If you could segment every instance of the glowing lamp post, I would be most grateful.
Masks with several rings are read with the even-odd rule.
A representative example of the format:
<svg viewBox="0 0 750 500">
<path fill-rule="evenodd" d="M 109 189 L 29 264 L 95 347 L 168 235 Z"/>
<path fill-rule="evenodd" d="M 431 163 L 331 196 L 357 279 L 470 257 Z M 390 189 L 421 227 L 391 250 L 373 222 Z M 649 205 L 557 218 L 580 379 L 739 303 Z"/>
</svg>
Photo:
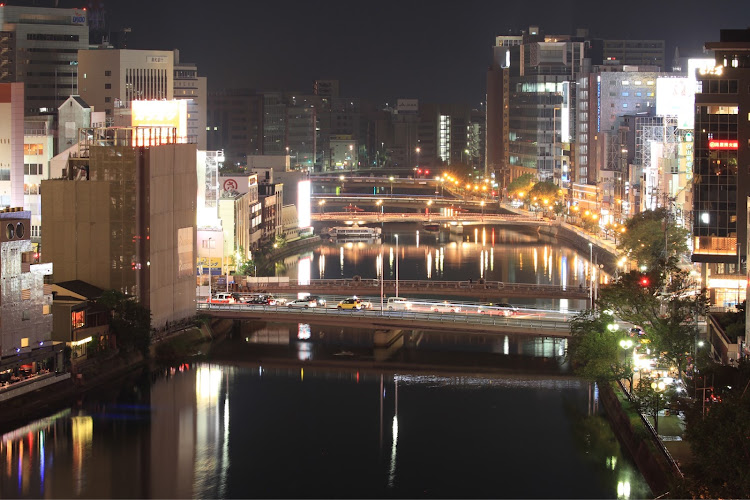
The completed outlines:
<svg viewBox="0 0 750 500">
<path fill-rule="evenodd" d="M 663 381 L 655 381 L 651 383 L 651 387 L 654 392 L 654 413 L 655 431 L 658 436 L 658 416 L 660 408 L 660 404 L 661 394 L 664 390 L 666 386 Z"/>
</svg>

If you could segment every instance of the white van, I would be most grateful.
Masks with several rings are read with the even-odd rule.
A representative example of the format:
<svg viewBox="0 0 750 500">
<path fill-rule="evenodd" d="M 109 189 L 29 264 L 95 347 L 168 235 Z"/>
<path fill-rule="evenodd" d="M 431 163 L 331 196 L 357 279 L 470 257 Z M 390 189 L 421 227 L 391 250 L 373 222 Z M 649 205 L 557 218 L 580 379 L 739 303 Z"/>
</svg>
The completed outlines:
<svg viewBox="0 0 750 500">
<path fill-rule="evenodd" d="M 387 310 L 392 311 L 396 310 L 397 311 L 411 310 L 412 306 L 412 303 L 406 299 L 401 297 L 389 297 L 387 303 Z"/>
</svg>

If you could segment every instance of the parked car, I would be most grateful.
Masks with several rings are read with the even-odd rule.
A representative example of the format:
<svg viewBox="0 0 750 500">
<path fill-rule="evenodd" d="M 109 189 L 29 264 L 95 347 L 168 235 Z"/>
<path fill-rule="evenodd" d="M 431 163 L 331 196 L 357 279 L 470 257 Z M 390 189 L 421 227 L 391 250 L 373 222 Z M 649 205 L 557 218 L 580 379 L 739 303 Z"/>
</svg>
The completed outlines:
<svg viewBox="0 0 750 500">
<path fill-rule="evenodd" d="M 306 298 L 296 299 L 291 301 L 286 304 L 288 308 L 303 308 L 307 309 L 313 307 L 317 307 L 318 303 L 316 299 L 312 299 L 309 297 L 304 297 Z"/>
<path fill-rule="evenodd" d="M 517 307 L 507 303 L 484 303 L 477 308 L 477 312 L 480 314 L 496 315 L 507 316 L 505 317 L 511 316 L 517 313 L 518 309 Z"/>
</svg>

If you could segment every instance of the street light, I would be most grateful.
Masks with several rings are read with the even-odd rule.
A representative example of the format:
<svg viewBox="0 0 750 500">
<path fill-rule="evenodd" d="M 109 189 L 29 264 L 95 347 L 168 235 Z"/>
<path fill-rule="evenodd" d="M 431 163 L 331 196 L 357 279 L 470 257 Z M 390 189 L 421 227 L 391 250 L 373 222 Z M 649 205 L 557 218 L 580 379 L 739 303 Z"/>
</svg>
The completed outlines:
<svg viewBox="0 0 750 500">
<path fill-rule="evenodd" d="M 665 388 L 665 383 L 662 381 L 655 381 L 651 383 L 651 388 L 653 389 L 655 398 L 654 412 L 655 430 L 658 437 L 658 420 L 659 406 L 661 395 Z"/>
<path fill-rule="evenodd" d="M 481 207 L 481 215 L 483 221 L 484 210 L 485 202 L 483 199 L 480 203 Z"/>
<path fill-rule="evenodd" d="M 633 376 L 632 361 L 633 357 L 630 351 L 634 344 L 632 340 L 628 339 L 622 339 L 619 343 L 620 347 L 626 351 L 627 361 L 627 365 L 629 380 L 629 391 L 632 395 L 633 387 Z"/>
<path fill-rule="evenodd" d="M 383 200 L 377 200 L 376 205 L 380 207 L 380 212 L 382 216 L 383 213 Z"/>
<path fill-rule="evenodd" d="M 389 178 L 390 184 L 390 192 L 391 198 L 393 195 L 393 188 L 394 176 L 390 176 Z"/>
<path fill-rule="evenodd" d="M 395 277 L 395 296 L 398 297 L 399 295 L 398 290 L 399 268 L 399 245 L 398 234 L 395 235 L 396 243 L 396 254 Z"/>
<path fill-rule="evenodd" d="M 319 204 L 321 214 L 324 213 L 324 207 L 326 200 L 320 200 L 318 204 Z"/>
</svg>

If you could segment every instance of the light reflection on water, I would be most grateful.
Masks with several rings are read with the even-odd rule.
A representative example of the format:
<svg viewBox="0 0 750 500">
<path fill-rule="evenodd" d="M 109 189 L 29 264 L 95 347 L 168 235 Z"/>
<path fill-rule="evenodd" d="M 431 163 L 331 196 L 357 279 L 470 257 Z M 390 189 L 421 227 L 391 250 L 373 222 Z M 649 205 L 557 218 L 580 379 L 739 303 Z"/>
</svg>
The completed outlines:
<svg viewBox="0 0 750 500">
<path fill-rule="evenodd" d="M 610 277 L 605 273 L 597 273 L 589 261 L 589 252 L 580 252 L 550 238 L 540 236 L 528 229 L 517 230 L 500 227 L 484 226 L 467 229 L 468 234 L 453 234 L 444 228 L 438 233 L 420 231 L 415 224 L 384 224 L 382 239 L 369 242 L 323 241 L 318 247 L 284 259 L 284 265 L 278 273 L 306 282 L 312 277 L 323 279 L 350 278 L 357 275 L 365 279 L 378 279 L 383 273 L 384 279 L 396 279 L 396 230 L 399 235 L 399 280 L 467 280 L 471 278 L 514 283 L 551 284 L 567 287 L 587 287 L 591 276 L 606 282 Z"/>
<path fill-rule="evenodd" d="M 3 435 L 0 450 L 3 461 L 0 497 L 94 497 L 184 498 L 271 497 L 406 497 L 429 496 L 520 498 L 645 498 L 651 495 L 638 472 L 614 444 L 608 424 L 596 415 L 596 392 L 577 379 L 517 374 L 504 376 L 452 375 L 381 371 L 365 369 L 264 364 L 239 368 L 221 364 L 196 363 L 165 371 L 140 383 L 135 400 L 133 387 L 124 387 L 118 398 L 88 398 L 82 406 Z M 547 480 L 538 481 L 540 469 Z"/>
</svg>

